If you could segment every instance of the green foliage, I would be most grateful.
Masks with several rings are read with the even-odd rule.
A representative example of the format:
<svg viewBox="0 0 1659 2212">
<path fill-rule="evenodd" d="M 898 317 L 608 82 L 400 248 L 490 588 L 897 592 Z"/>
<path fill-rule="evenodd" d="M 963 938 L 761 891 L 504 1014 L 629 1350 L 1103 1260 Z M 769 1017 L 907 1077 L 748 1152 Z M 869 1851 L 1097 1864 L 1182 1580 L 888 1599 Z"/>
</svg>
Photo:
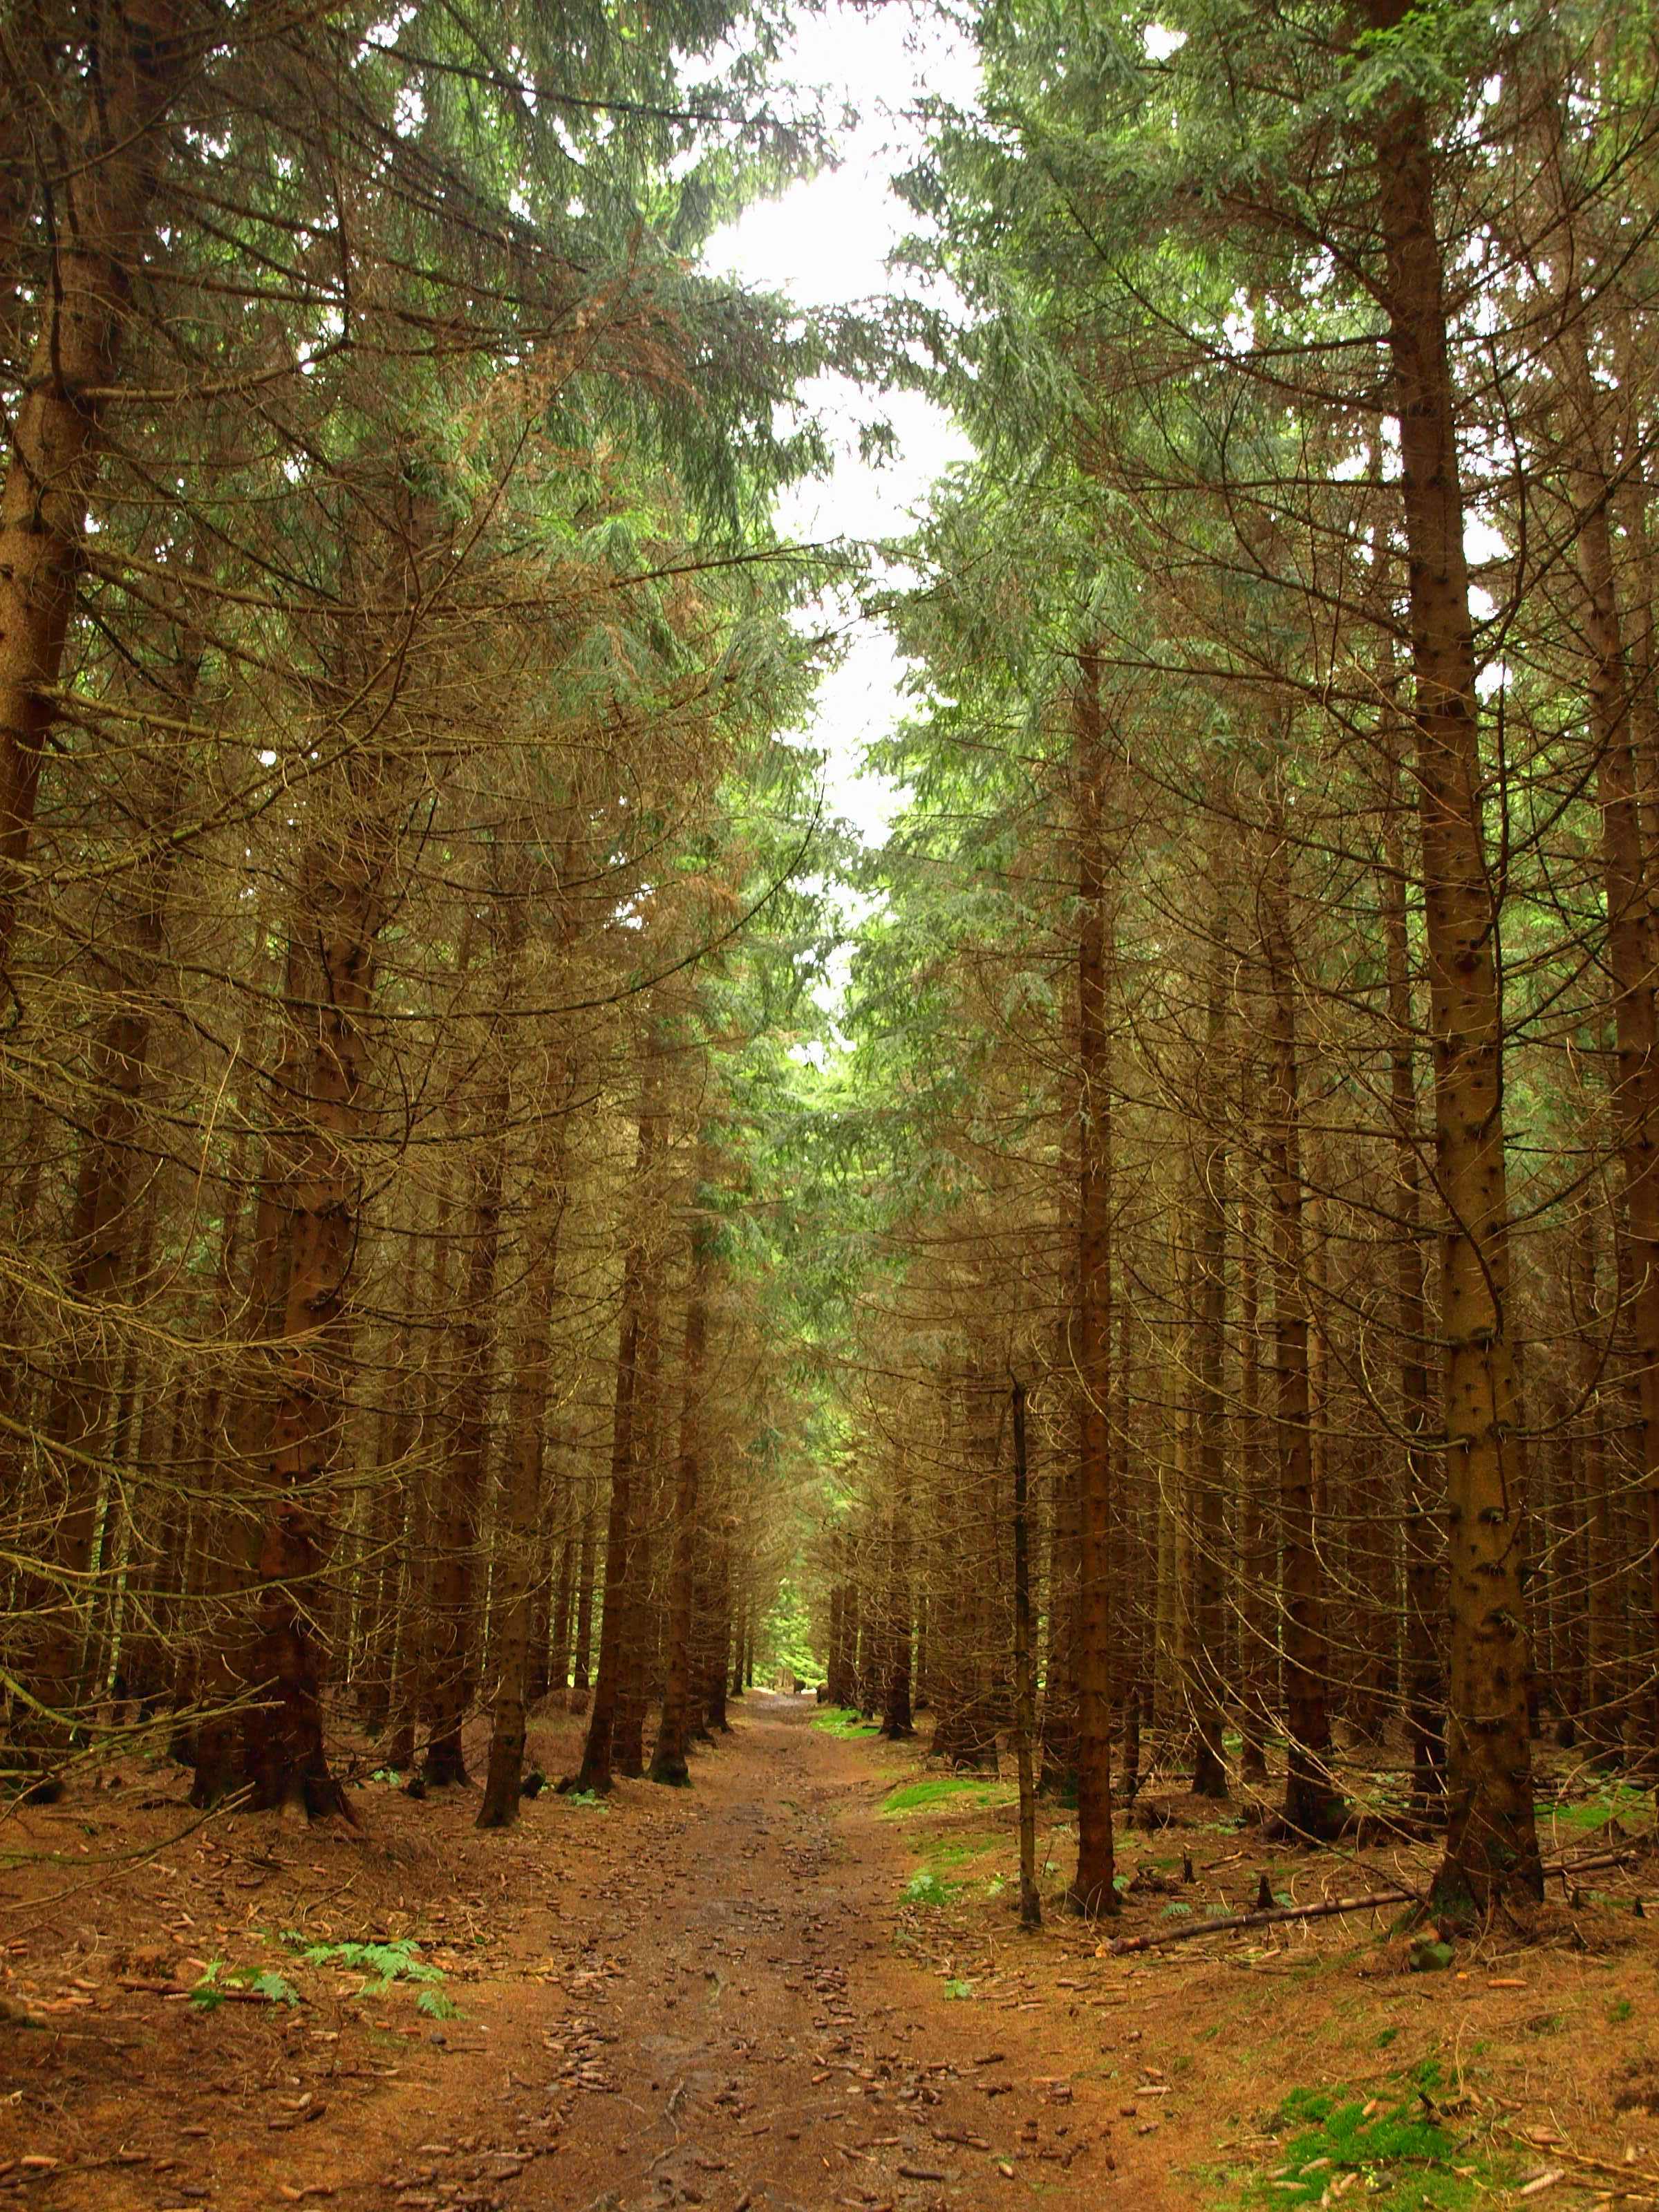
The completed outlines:
<svg viewBox="0 0 1659 2212">
<path fill-rule="evenodd" d="M 974 1987 L 970 1982 L 958 1978 L 951 1978 L 945 1982 L 943 1993 L 945 1998 L 955 2001 L 967 2001 L 974 1996 Z"/>
<path fill-rule="evenodd" d="M 1449 1944 L 1437 1940 L 1420 1939 L 1412 1944 L 1409 1960 L 1410 1971 L 1421 1972 L 1445 1971 L 1454 1964 L 1455 1948 Z"/>
<path fill-rule="evenodd" d="M 1268 2132 L 1289 2136 L 1282 2164 L 1249 2184 L 1243 2201 L 1249 2204 L 1311 2205 L 1330 2201 L 1326 2193 L 1346 2174 L 1361 2177 L 1352 2190 L 1357 2203 L 1384 2199 L 1392 2212 L 1455 2212 L 1486 2199 L 1492 2188 L 1510 2178 L 1510 2168 L 1450 2132 L 1427 2093 L 1438 2083 L 1438 2069 L 1431 2061 L 1389 2095 L 1370 2098 L 1344 2087 L 1293 2089 L 1268 2122 Z"/>
<path fill-rule="evenodd" d="M 460 2009 L 453 2000 L 439 1989 L 423 1989 L 416 1995 L 416 2009 L 426 2016 L 440 2020 L 449 2020 L 461 2017 Z"/>
<path fill-rule="evenodd" d="M 756 1678 L 763 1680 L 776 1669 L 787 1669 L 805 1683 L 821 1678 L 823 1666 L 812 1647 L 805 1600 L 797 1583 L 786 1576 L 772 1605 L 763 1620 L 756 1642 Z"/>
<path fill-rule="evenodd" d="M 1000 1792 L 994 1786 L 965 1778 L 940 1776 L 901 1785 L 890 1791 L 883 1807 L 883 1817 L 902 1817 L 948 1803 L 969 1803 L 981 1808 L 995 1802 Z M 1007 1793 L 1006 1790 L 1000 1793 L 1006 1799 Z"/>
<path fill-rule="evenodd" d="M 298 2008 L 302 2001 L 300 1992 L 284 1976 L 276 1971 L 249 1966 L 226 1968 L 222 1958 L 213 1957 L 188 1995 L 192 2008 L 204 2013 L 218 2009 L 233 1990 L 269 2002 Z"/>
<path fill-rule="evenodd" d="M 368 1975 L 363 1994 L 380 1994 L 400 1979 L 423 1984 L 439 1983 L 444 1978 L 442 1971 L 420 1958 L 418 1943 L 410 1937 L 367 1942 L 350 1941 L 307 1943 L 297 1930 L 283 1930 L 283 1940 L 299 1951 L 305 1962 L 317 1966 L 336 1965 Z"/>
<path fill-rule="evenodd" d="M 1650 1808 L 1650 1796 L 1626 1784 L 1611 1783 L 1585 1797 L 1571 1802 L 1540 1801 L 1535 1809 L 1540 1820 L 1553 1820 L 1557 1830 L 1581 1831 L 1598 1828 L 1613 1818 L 1626 1825 L 1647 1816 Z"/>
<path fill-rule="evenodd" d="M 811 1725 L 824 1732 L 841 1738 L 867 1738 L 878 1733 L 878 1723 L 872 1721 L 866 1722 L 855 1708 L 825 1706 L 814 1714 Z"/>
<path fill-rule="evenodd" d="M 951 1886 L 946 1884 L 933 1871 L 924 1869 L 915 1874 L 900 1891 L 902 1903 L 934 1908 L 947 1905 L 952 1893 Z"/>
</svg>

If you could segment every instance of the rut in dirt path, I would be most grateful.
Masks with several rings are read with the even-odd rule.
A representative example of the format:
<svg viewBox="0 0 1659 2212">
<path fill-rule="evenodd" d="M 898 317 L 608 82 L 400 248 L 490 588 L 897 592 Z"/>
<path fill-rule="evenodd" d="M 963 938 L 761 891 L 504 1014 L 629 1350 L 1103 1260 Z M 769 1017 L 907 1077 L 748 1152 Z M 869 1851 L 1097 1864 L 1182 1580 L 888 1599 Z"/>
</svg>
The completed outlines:
<svg viewBox="0 0 1659 2212">
<path fill-rule="evenodd" d="M 699 1760 L 681 1819 L 637 1843 L 617 1819 L 618 1857 L 580 1909 L 604 1934 L 567 1933 L 566 1971 L 514 2057 L 497 2037 L 516 2133 L 496 2151 L 473 2149 L 465 2187 L 441 2142 L 386 2179 L 407 2212 L 499 2203 L 512 2212 L 655 2212 L 685 2204 L 721 2212 L 816 2212 L 816 2207 L 1007 2208 L 1040 2189 L 1049 2206 L 1158 2205 L 1144 2177 L 1132 2191 L 1115 2176 L 1103 2087 L 1060 2081 L 1040 2014 L 1025 2010 L 988 2026 L 975 2007 L 942 2002 L 935 1982 L 894 1953 L 895 1902 L 905 1868 L 903 1839 L 874 1816 L 879 1790 L 865 1750 L 812 1729 L 801 1701 L 751 1694 L 733 1740 Z"/>
</svg>

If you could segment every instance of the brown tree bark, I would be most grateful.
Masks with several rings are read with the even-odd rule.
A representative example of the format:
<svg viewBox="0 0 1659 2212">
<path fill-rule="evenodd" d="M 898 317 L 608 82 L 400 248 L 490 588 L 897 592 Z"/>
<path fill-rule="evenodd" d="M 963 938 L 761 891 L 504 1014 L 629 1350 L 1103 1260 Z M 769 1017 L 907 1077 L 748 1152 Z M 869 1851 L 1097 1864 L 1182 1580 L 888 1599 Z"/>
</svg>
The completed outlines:
<svg viewBox="0 0 1659 2212">
<path fill-rule="evenodd" d="M 1443 1545 L 1437 1499 L 1440 1475 L 1432 1444 L 1431 1382 L 1425 1356 L 1429 1327 L 1425 1279 L 1415 1046 L 1406 908 L 1406 877 L 1401 825 L 1391 791 L 1385 820 L 1383 866 L 1378 878 L 1385 939 L 1390 1068 L 1390 1123 L 1395 1165 L 1395 1296 L 1401 1420 L 1406 1434 L 1402 1528 L 1406 1566 L 1405 1725 L 1413 1759 L 1413 1801 L 1421 1813 L 1437 1809 L 1443 1799 L 1444 1681 L 1438 1629 L 1443 1589 Z"/>
<path fill-rule="evenodd" d="M 1187 1701 L 1196 1741 L 1192 1788 L 1198 1796 L 1220 1800 L 1228 1795 L 1224 1747 L 1224 1565 L 1225 1557 L 1226 1401 L 1224 1391 L 1227 1157 L 1224 1128 L 1224 986 L 1228 944 L 1219 842 L 1210 857 L 1214 893 L 1202 1067 L 1198 1080 L 1202 1121 L 1193 1133 L 1192 1179 L 1195 1224 L 1194 1262 L 1196 1318 L 1196 1431 L 1190 1479 L 1195 1495 L 1192 1516 L 1193 1573 L 1192 1633 L 1187 1656 Z"/>
<path fill-rule="evenodd" d="M 1012 1547 L 1014 1693 L 1014 1732 L 1018 1789 L 1020 1924 L 1029 1929 L 1039 1926 L 1042 1916 L 1036 1869 L 1036 1695 L 1029 1549 L 1029 1491 L 1025 1385 L 1017 1378 L 1012 1386 L 1012 1452 L 1013 1455 Z"/>
<path fill-rule="evenodd" d="M 58 681 L 80 572 L 88 503 L 97 481 L 102 396 L 115 383 L 134 281 L 153 234 L 155 197 L 165 167 L 167 111 L 194 66 L 186 0 L 112 0 L 98 12 L 95 64 L 79 83 L 82 104 L 59 140 L 64 157 L 55 179 L 50 268 L 36 295 L 43 309 L 20 400 L 9 424 L 9 455 L 0 500 L 0 974 L 9 969 L 12 935 L 31 842 L 42 762 L 59 710 L 51 691 Z"/>
<path fill-rule="evenodd" d="M 1269 994 L 1269 1064 L 1263 1098 L 1273 1229 L 1274 1348 L 1279 1458 L 1279 1505 L 1287 1764 L 1283 1814 L 1285 1826 L 1299 1837 L 1329 1841 L 1340 1827 L 1346 1808 L 1329 1772 L 1331 1745 L 1329 1661 L 1322 1574 L 1316 1544 L 1314 1468 L 1311 1445 L 1309 1328 L 1304 1237 L 1300 1080 L 1287 859 L 1283 831 L 1276 824 L 1261 884 L 1262 950 Z"/>
<path fill-rule="evenodd" d="M 1080 1398 L 1079 1452 L 1079 1601 L 1076 1668 L 1079 1716 L 1078 1862 L 1068 1899 L 1073 1911 L 1091 1917 L 1116 1912 L 1110 1776 L 1114 1634 L 1110 1554 L 1115 1504 L 1107 1413 L 1110 1389 L 1111 1227 L 1111 1122 L 1106 1002 L 1109 941 L 1108 893 L 1103 870 L 1103 811 L 1107 765 L 1097 657 L 1085 651 L 1073 708 L 1079 902 L 1078 988 L 1079 1173 L 1077 1269 L 1071 1352 Z"/>
<path fill-rule="evenodd" d="M 1240 1650 L 1237 1686 L 1240 1709 L 1241 1775 L 1255 1784 L 1267 1779 L 1265 1746 L 1267 1716 L 1274 1705 L 1277 1686 L 1273 1680 L 1276 1636 L 1270 1621 L 1269 1598 L 1277 1589 L 1279 1561 L 1267 1509 L 1267 1474 L 1262 1431 L 1258 1284 L 1257 1211 L 1248 1176 L 1242 1183 L 1237 1210 L 1238 1231 L 1239 1441 L 1238 1446 Z"/>
<path fill-rule="evenodd" d="M 431 1584 L 432 1632 L 428 1657 L 428 1737 L 422 1772 L 428 1786 L 460 1786 L 468 1779 L 461 1732 L 476 1687 L 475 1588 L 487 1455 L 495 1332 L 495 1304 L 504 1175 L 509 1085 L 503 1080 L 494 1088 L 484 1106 L 484 1151 L 476 1171 L 467 1273 L 461 1316 L 454 1330 L 457 1366 L 453 1440 L 434 1529 L 436 1547 Z"/>
<path fill-rule="evenodd" d="M 523 1780 L 537 1570 L 545 1568 L 546 1551 L 538 1540 L 543 1508 L 544 1437 L 550 1375 L 550 1328 L 558 1287 L 559 1243 L 567 1195 L 568 1114 L 574 1094 L 574 1066 L 562 1105 L 544 1121 L 531 1172 L 536 1243 L 522 1289 L 520 1325 L 510 1364 L 503 1540 L 499 1551 L 497 1682 L 486 1780 L 477 1824 L 481 1829 L 508 1826 L 517 1819 Z"/>
<path fill-rule="evenodd" d="M 636 1778 L 645 1772 L 644 1727 L 655 1661 L 657 1620 L 653 1603 L 658 1563 L 656 1541 L 665 1488 L 661 1456 L 664 1429 L 662 1395 L 664 1317 L 662 1272 L 656 1253 L 650 1253 L 642 1275 L 632 1426 L 635 1446 L 627 1537 L 628 1574 L 623 1589 L 617 1690 L 612 1741 L 612 1764 L 623 1778 Z"/>
<path fill-rule="evenodd" d="M 683 1339 L 681 1419 L 673 1510 L 666 1626 L 665 1684 L 658 1734 L 648 1771 L 652 1781 L 677 1787 L 689 1783 L 688 1748 L 692 1729 L 692 1676 L 695 1577 L 698 1545 L 709 1294 L 715 1253 L 716 1224 L 706 1211 L 714 1166 L 713 1149 L 705 1138 L 698 1151 L 690 1242 L 690 1276 Z"/>
<path fill-rule="evenodd" d="M 1476 675 L 1440 240 L 1436 228 L 1432 129 L 1421 101 L 1407 93 L 1388 99 L 1375 125 L 1376 213 L 1384 252 L 1381 281 L 1400 429 L 1414 685 L 1415 773 L 1419 795 L 1431 1018 L 1437 1102 L 1437 1182 L 1447 1218 L 1441 1272 L 1450 1624 L 1447 1750 L 1448 1839 L 1434 1893 L 1438 1908 L 1453 1917 L 1485 1911 L 1507 1894 L 1542 1894 L 1527 1724 L 1528 1663 L 1521 1580 L 1521 1488 L 1513 1459 L 1515 1395 L 1507 1315 L 1507 1218 L 1502 1091 L 1503 1024 L 1483 817 Z M 1408 11 L 1407 0 L 1367 0 L 1367 18 L 1380 31 L 1395 30 Z"/>
<path fill-rule="evenodd" d="M 578 1790 L 605 1794 L 613 1787 L 613 1753 L 623 1651 L 624 1617 L 631 1569 L 630 1538 L 635 1510 L 636 1395 L 650 1258 L 645 1240 L 647 1220 L 644 1196 L 653 1176 L 658 1143 L 658 1073 L 654 1030 L 647 1041 L 641 1077 L 634 1178 L 638 1229 L 624 1258 L 613 1409 L 611 1474 L 598 1664 L 581 1761 L 570 1786 Z"/>
<path fill-rule="evenodd" d="M 1627 1270 L 1632 1285 L 1627 1315 L 1639 1413 L 1635 1431 L 1645 1525 L 1649 1617 L 1645 1725 L 1650 1746 L 1659 1749 L 1659 1033 L 1651 905 L 1656 887 L 1647 880 L 1635 747 L 1634 692 L 1618 603 L 1610 514 L 1617 491 L 1605 448 L 1610 401 L 1592 374 L 1571 231 L 1562 192 L 1559 319 L 1552 351 L 1565 416 L 1565 476 L 1576 513 L 1575 547 L 1583 592 L 1583 630 L 1592 659 L 1587 686 L 1602 842 L 1607 958 L 1612 977 L 1616 1071 L 1611 1099 L 1619 1139 Z"/>
<path fill-rule="evenodd" d="M 915 1735 L 912 1698 L 913 1618 L 911 1504 L 909 1473 L 902 1446 L 893 1458 L 890 1527 L 887 1601 L 889 1634 L 880 1735 L 889 1741 L 906 1741 Z"/>
</svg>

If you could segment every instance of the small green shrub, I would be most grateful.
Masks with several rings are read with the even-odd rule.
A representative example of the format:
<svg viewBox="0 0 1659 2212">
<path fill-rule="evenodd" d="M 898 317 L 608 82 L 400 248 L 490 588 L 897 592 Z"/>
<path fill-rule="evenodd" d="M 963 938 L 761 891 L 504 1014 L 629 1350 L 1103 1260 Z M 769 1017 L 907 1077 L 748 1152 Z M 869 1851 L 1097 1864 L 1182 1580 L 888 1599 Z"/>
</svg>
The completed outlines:
<svg viewBox="0 0 1659 2212">
<path fill-rule="evenodd" d="M 811 1724 L 816 1729 L 841 1738 L 866 1738 L 878 1733 L 878 1723 L 872 1720 L 866 1722 L 856 1709 L 825 1705 L 813 1714 Z"/>
<path fill-rule="evenodd" d="M 302 2002 L 299 1990 L 278 1972 L 249 1966 L 226 1968 L 222 1959 L 211 1958 L 198 1981 L 192 1987 L 188 1996 L 192 2008 L 200 2012 L 211 2012 L 225 2002 L 230 1990 L 240 1991 L 267 2002 L 297 2008 Z"/>
<path fill-rule="evenodd" d="M 927 1869 L 921 1869 L 913 1875 L 901 1891 L 901 1900 L 907 1904 L 932 1907 L 944 1906 L 949 1900 L 951 1891 L 937 1875 Z"/>
<path fill-rule="evenodd" d="M 1344 2087 L 1292 2089 L 1269 2122 L 1269 2132 L 1288 2136 L 1282 2163 L 1248 2185 L 1244 2202 L 1251 2205 L 1315 2205 L 1328 2200 L 1326 2193 L 1346 2173 L 1360 2176 L 1356 2201 L 1385 2200 L 1390 2212 L 1459 2212 L 1490 2200 L 1490 2192 L 1512 2178 L 1508 2164 L 1493 2160 L 1449 2130 L 1427 2097 L 1440 2083 L 1440 2068 L 1431 2059 L 1411 2071 L 1409 2091 L 1376 2100 Z"/>
<path fill-rule="evenodd" d="M 902 1785 L 890 1791 L 883 1808 L 884 1817 L 897 1818 L 943 1805 L 968 1802 L 981 1808 L 997 1802 L 998 1786 L 974 1778 L 939 1776 Z"/>
<path fill-rule="evenodd" d="M 443 1971 L 419 1958 L 419 1945 L 411 1938 L 363 1942 L 349 1941 L 307 1943 L 297 1930 L 283 1930 L 283 1940 L 299 1950 L 306 1963 L 318 1966 L 335 1965 L 368 1975 L 360 1995 L 381 1995 L 400 1979 L 417 1984 L 437 1984 L 444 1978 Z"/>
</svg>

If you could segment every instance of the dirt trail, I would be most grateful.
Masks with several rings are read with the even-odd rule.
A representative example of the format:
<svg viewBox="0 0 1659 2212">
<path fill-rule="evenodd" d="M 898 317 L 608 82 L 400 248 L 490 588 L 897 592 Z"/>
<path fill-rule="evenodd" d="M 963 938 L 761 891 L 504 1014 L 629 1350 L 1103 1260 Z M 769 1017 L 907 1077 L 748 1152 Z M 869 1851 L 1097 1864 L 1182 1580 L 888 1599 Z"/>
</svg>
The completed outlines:
<svg viewBox="0 0 1659 2212">
<path fill-rule="evenodd" d="M 360 1747 L 345 1756 L 363 1824 L 294 1830 L 234 1816 L 201 1826 L 161 1771 L 118 1776 L 8 1830 L 39 1856 L 0 1886 L 0 2203 L 50 2212 L 968 2212 L 1024 2204 L 1184 2212 L 1246 2192 L 1281 2160 L 1286 2094 L 1340 2083 L 1360 2097 L 1417 2100 L 1423 2065 L 1458 2142 L 1454 2178 L 1497 2143 L 1524 2190 L 1530 2141 L 1565 2167 L 1582 2151 L 1659 2188 L 1659 2054 L 1649 2025 L 1659 1923 L 1605 1902 L 1551 1908 L 1531 1942 L 1502 1928 L 1447 1972 L 1413 1973 L 1408 1943 L 1370 1914 L 1127 1959 L 1097 1956 L 1097 1932 L 1057 1914 L 1031 1939 L 1010 1911 L 1014 1818 L 1006 1787 L 939 1786 L 920 1752 L 817 1729 L 811 1702 L 753 1692 L 735 1707 L 736 1732 L 697 1756 L 689 1791 L 625 1782 L 604 1806 L 543 1795 L 506 1835 L 475 1831 L 476 1790 L 410 1802 Z M 1262 1873 L 1297 1896 L 1352 1873 L 1318 1858 L 1276 1860 L 1212 1807 L 1172 1804 L 1170 1833 L 1124 1835 L 1125 1926 L 1143 1933 L 1250 1901 Z M 432 1984 L 375 1979 L 339 1948 L 367 1941 L 414 1946 L 456 2016 L 421 2013 Z M 574 1758 L 580 1723 L 545 1717 L 533 1746 L 549 1772 Z M 1056 1872 L 1073 1847 L 1062 1811 L 1043 1814 Z M 214 2010 L 188 2001 L 210 1965 L 232 1995 Z M 920 1863 L 930 1869 L 928 1902 L 902 1899 Z"/>
<path fill-rule="evenodd" d="M 940 1983 L 894 1953 L 897 1896 L 908 1866 L 904 1838 L 876 1815 L 883 1788 L 869 1748 L 811 1729 L 805 1702 L 753 1693 L 733 1739 L 698 1762 L 696 1784 L 646 1836 L 629 1836 L 628 1808 L 613 1822 L 619 1854 L 573 1922 L 550 1925 L 549 1948 L 565 1972 L 493 2022 L 492 2056 L 511 2073 L 490 2116 L 444 2101 L 416 2148 L 340 2197 L 367 2208 L 397 2191 L 410 2212 L 450 2205 L 490 2179 L 505 2207 L 618 2212 L 688 2203 L 732 2212 L 826 2206 L 1009 2206 L 1038 2179 L 1054 2206 L 1165 2203 L 1145 2172 L 1130 2190 L 1114 2169 L 1105 2084 L 1073 2085 L 1042 2012 L 983 2010 L 941 1997 Z"/>
<path fill-rule="evenodd" d="M 815 1729 L 811 1701 L 754 1692 L 735 1709 L 735 1733 L 698 1755 L 690 1790 L 625 1782 L 603 1807 L 543 1796 L 508 1834 L 477 1835 L 469 1790 L 416 1803 L 362 1773 L 363 1826 L 293 1830 L 234 1817 L 200 1828 L 179 1797 L 131 1775 L 22 1823 L 21 1840 L 40 1852 L 30 1893 L 0 1891 L 0 2201 L 55 2212 L 275 2212 L 315 2198 L 341 2212 L 654 2212 L 699 2203 L 719 2212 L 813 2212 L 826 2205 L 973 2212 L 1041 2193 L 1057 2207 L 1127 2203 L 1153 2212 L 1196 2201 L 1185 2189 L 1164 2195 L 1159 2135 L 1170 2107 L 1135 2102 L 1102 2053 L 1104 2023 L 1139 2042 L 1075 1923 L 1030 1945 L 1000 1899 L 966 1932 L 955 1916 L 901 1907 L 919 1838 L 880 1811 L 887 1791 L 921 1771 L 915 1753 Z M 310 1961 L 307 1944 L 413 1937 L 460 2010 L 452 2020 L 420 2015 L 415 1984 L 369 1988 L 362 1966 Z M 212 2010 L 185 2002 L 210 1964 L 222 1989 L 264 1970 L 299 1988 L 303 2002 L 234 1995 Z M 550 1771 L 574 1753 L 577 1723 L 544 1722 L 536 1748 Z M 80 1885 L 64 1870 L 94 1850 L 118 1872 Z M 970 1972 L 977 2001 L 951 2001 L 949 1983 Z"/>
</svg>

